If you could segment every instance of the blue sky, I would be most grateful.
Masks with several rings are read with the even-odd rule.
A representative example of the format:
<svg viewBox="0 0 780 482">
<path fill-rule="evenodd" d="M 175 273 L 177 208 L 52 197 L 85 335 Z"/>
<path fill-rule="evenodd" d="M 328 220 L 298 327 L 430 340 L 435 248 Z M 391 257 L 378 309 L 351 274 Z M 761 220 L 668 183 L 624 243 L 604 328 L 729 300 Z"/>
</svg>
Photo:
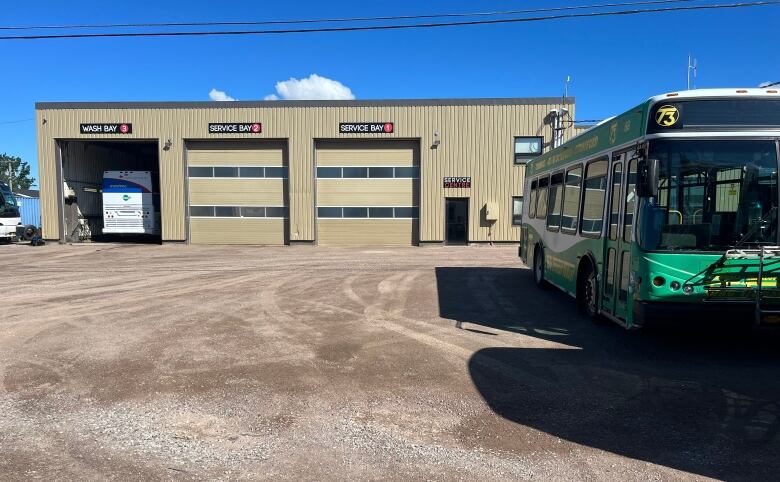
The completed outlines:
<svg viewBox="0 0 780 482">
<path fill-rule="evenodd" d="M 317 74 L 336 80 L 349 87 L 357 98 L 500 97 L 561 96 L 566 75 L 572 75 L 571 94 L 576 96 L 578 119 L 604 118 L 620 112 L 654 94 L 684 88 L 688 52 L 699 58 L 698 87 L 756 86 L 763 81 L 780 81 L 780 5 L 738 10 L 683 12 L 491 26 L 477 26 L 422 30 L 243 37 L 42 40 L 0 42 L 0 93 L 0 151 L 20 156 L 32 164 L 37 177 L 34 121 L 10 122 L 33 118 L 35 101 L 207 100 L 213 87 L 241 100 L 260 99 L 275 92 L 275 82 Z M 294 2 L 135 1 L 127 2 L 40 0 L 36 2 L 6 2 L 0 14 L 0 25 L 31 25 L 76 23 L 253 20 L 486 11 L 600 3 L 592 0 L 426 1 L 396 0 L 392 2 L 341 1 L 331 2 L 301 0 Z"/>
</svg>

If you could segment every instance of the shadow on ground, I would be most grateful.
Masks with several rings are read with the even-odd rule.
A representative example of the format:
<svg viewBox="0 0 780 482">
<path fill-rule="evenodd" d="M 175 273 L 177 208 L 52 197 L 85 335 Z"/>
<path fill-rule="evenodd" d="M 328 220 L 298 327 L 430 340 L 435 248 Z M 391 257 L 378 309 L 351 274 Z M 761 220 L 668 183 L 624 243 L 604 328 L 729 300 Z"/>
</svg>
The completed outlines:
<svg viewBox="0 0 780 482">
<path fill-rule="evenodd" d="M 512 331 L 565 344 L 569 349 L 486 348 L 475 353 L 468 362 L 473 383 L 492 410 L 509 420 L 585 446 L 705 476 L 733 480 L 775 479 L 780 471 L 780 443 L 777 434 L 780 423 L 780 336 L 772 333 L 751 333 L 735 330 L 664 330 L 628 332 L 615 325 L 595 325 L 577 315 L 574 300 L 558 291 L 540 291 L 534 287 L 529 270 L 486 268 L 436 268 L 441 316 L 474 330 L 481 326 Z"/>
</svg>

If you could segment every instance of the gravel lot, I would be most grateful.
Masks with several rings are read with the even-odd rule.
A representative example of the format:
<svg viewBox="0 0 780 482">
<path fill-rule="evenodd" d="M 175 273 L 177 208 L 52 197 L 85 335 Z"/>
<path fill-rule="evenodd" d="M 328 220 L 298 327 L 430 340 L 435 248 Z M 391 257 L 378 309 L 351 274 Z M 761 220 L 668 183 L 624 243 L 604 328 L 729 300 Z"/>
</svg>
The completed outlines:
<svg viewBox="0 0 780 482">
<path fill-rule="evenodd" d="M 0 334 L 0 473 L 2 480 L 386 479 L 539 480 L 606 479 L 628 480 L 775 479 L 780 469 L 780 337 L 764 333 L 627 332 L 617 326 L 592 324 L 577 316 L 573 301 L 558 291 L 537 292 L 513 247 L 374 249 L 201 247 L 166 245 L 98 245 L 29 247 L 0 245 L 0 262 L 6 279 Z"/>
</svg>

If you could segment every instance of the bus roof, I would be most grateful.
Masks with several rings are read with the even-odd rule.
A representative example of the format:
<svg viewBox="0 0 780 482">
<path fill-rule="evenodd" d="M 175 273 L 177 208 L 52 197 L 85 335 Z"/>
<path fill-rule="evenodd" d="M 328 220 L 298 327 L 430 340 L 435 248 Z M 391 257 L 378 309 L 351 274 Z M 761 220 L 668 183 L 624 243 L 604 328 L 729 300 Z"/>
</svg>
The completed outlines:
<svg viewBox="0 0 780 482">
<path fill-rule="evenodd" d="M 662 94 L 652 97 L 631 109 L 613 118 L 608 119 L 594 127 L 574 137 L 558 147 L 534 159 L 527 164 L 526 175 L 532 175 L 559 167 L 577 159 L 584 158 L 643 137 L 647 129 L 648 110 L 657 103 L 662 101 L 713 98 L 731 98 L 760 97 L 765 98 L 772 97 L 780 99 L 780 94 L 777 89 L 753 88 L 744 89 L 700 89 Z"/>
</svg>

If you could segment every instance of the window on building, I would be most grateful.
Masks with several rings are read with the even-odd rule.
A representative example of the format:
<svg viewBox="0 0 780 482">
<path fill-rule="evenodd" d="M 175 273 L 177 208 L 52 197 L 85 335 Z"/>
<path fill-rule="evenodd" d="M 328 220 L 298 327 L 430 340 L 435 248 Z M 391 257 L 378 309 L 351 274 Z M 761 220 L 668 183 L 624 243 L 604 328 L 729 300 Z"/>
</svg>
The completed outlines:
<svg viewBox="0 0 780 482">
<path fill-rule="evenodd" d="M 540 136 L 528 136 L 524 137 L 514 137 L 514 164 L 525 164 L 530 160 L 542 154 L 544 138 Z"/>
<path fill-rule="evenodd" d="M 512 225 L 518 226 L 522 224 L 523 200 L 523 196 L 517 197 L 512 197 Z"/>
<path fill-rule="evenodd" d="M 602 232 L 604 212 L 604 205 L 606 197 L 608 162 L 605 158 L 589 163 L 586 168 L 585 190 L 580 225 L 580 231 L 584 236 L 595 237 L 600 237 Z"/>
<path fill-rule="evenodd" d="M 582 172 L 582 167 L 578 166 L 567 171 L 565 182 L 563 206 L 563 212 L 561 220 L 561 231 L 572 234 L 577 232 L 578 217 L 580 202 L 580 195 Z"/>
<path fill-rule="evenodd" d="M 563 181 L 563 172 L 552 174 L 550 184 L 549 193 L 547 223 L 547 229 L 551 231 L 558 231 L 560 226 L 560 222 L 562 207 Z"/>
</svg>

